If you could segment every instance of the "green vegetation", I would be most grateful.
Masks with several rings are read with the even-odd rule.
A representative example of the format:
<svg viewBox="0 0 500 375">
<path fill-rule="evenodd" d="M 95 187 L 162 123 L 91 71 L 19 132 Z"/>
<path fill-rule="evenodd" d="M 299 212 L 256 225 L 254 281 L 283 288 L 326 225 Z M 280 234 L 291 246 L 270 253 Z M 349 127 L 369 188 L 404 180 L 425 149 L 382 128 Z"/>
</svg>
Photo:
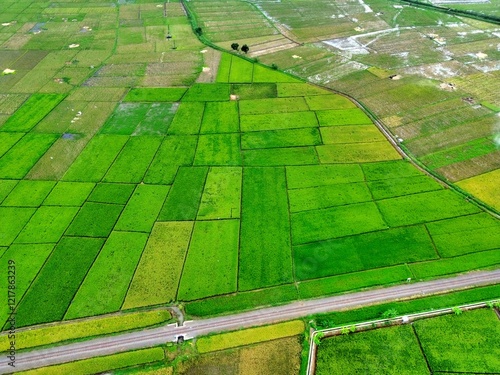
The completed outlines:
<svg viewBox="0 0 500 375">
<path fill-rule="evenodd" d="M 242 168 L 236 167 L 211 167 L 209 171 L 201 199 L 200 205 L 197 216 L 197 220 L 229 219 L 240 217 Z"/>
<path fill-rule="evenodd" d="M 22 331 L 16 333 L 18 340 L 17 350 L 31 348 L 77 339 L 125 331 L 154 325 L 165 322 L 171 319 L 171 314 L 166 310 L 157 310 L 153 311 L 128 313 L 97 318 L 90 320 L 82 320 L 78 321 L 61 323 L 56 326 L 48 326 L 35 329 Z M 8 347 L 8 335 L 1 335 L 0 340 L 2 347 Z"/>
<path fill-rule="evenodd" d="M 189 247 L 179 288 L 178 299 L 184 301 L 205 298 L 210 296 L 235 292 L 237 287 L 238 267 L 238 252 L 239 220 L 215 220 L 213 221 L 200 221 L 195 223 L 191 241 Z M 217 273 L 210 272 L 217 268 Z"/>
<path fill-rule="evenodd" d="M 436 372 L 459 373 L 475 373 L 484 371 L 493 372 L 498 368 L 498 334 L 500 327 L 493 311 L 486 309 L 481 309 L 462 313 L 418 320 L 412 326 L 406 325 L 366 331 L 347 336 L 345 335 L 324 339 L 318 349 L 317 358 L 317 373 L 341 373 L 353 374 L 361 372 L 378 373 L 402 373 L 419 374 Z M 353 361 L 358 354 L 360 349 L 365 353 L 365 361 Z M 389 309 L 382 315 L 386 315 L 397 310 Z"/>
<path fill-rule="evenodd" d="M 132 275 L 137 266 L 148 237 L 146 233 L 124 232 L 114 231 L 109 237 L 95 261 L 87 274 L 66 313 L 64 319 L 71 319 L 108 313 L 118 311 L 121 307 L 129 286 Z"/>
<path fill-rule="evenodd" d="M 243 175 L 243 185 L 241 227 L 239 275 L 238 285 L 240 290 L 248 290 L 282 284 L 292 281 L 292 263 L 290 247 L 290 227 L 286 189 L 285 168 L 245 168 Z M 254 235 L 259 232 L 259 236 Z"/>
<path fill-rule="evenodd" d="M 125 145 L 116 159 L 109 169 L 102 181 L 109 182 L 136 183 L 141 182 L 162 140 L 160 137 L 152 136 L 143 136 L 141 137 L 131 137 Z"/>
<path fill-rule="evenodd" d="M 199 353 L 203 353 L 221 350 L 273 340 L 302 334 L 305 328 L 303 321 L 291 321 L 262 327 L 253 328 L 227 333 L 220 334 L 201 338 L 197 340 L 196 345 Z"/>
<path fill-rule="evenodd" d="M 123 212 L 115 226 L 115 230 L 125 231 L 150 232 L 157 218 L 169 190 L 169 186 L 157 185 L 138 185 L 134 193 L 123 210 Z"/>
<path fill-rule="evenodd" d="M 108 237 L 118 218 L 124 206 L 119 205 L 99 203 L 87 202 L 82 207 L 73 221 L 67 230 L 65 234 L 72 236 Z"/>
<path fill-rule="evenodd" d="M 64 95 L 52 94 L 33 94 L 6 122 L 2 127 L 0 131 L 17 132 L 28 132 L 54 108 L 64 97 Z"/>
<path fill-rule="evenodd" d="M 239 131 L 239 126 L 238 107 L 236 102 L 207 102 L 205 108 L 200 133 L 202 134 L 217 133 L 235 133 Z"/>
<path fill-rule="evenodd" d="M 74 162 L 63 177 L 64 181 L 98 182 L 102 179 L 117 156 L 130 137 L 122 135 L 96 135 L 89 143 Z"/>
<path fill-rule="evenodd" d="M 203 102 L 183 102 L 179 107 L 173 120 L 168 130 L 168 135 L 179 135 L 198 134 L 200 130 L 204 109 L 205 107 Z"/>
<path fill-rule="evenodd" d="M 19 234 L 15 242 L 18 243 L 30 243 L 34 244 L 39 243 L 57 243 L 76 214 L 79 208 L 74 207 L 57 207 L 43 206 L 36 211 L 30 220 Z"/>
<path fill-rule="evenodd" d="M 168 88 L 134 88 L 130 90 L 123 100 L 127 102 L 176 102 L 180 100 L 186 91 L 186 88 L 174 87 Z"/>
<path fill-rule="evenodd" d="M 424 352 L 432 371 L 454 372 L 458 373 L 493 372 L 497 371 L 500 365 L 499 357 L 500 351 L 498 343 L 500 331 L 500 325 L 494 311 L 486 309 L 482 309 L 463 313 L 458 317 L 454 315 L 447 315 L 419 321 L 414 324 L 416 333 L 420 340 Z"/>
<path fill-rule="evenodd" d="M 55 184 L 53 181 L 39 181 L 21 180 L 14 188 L 3 202 L 2 206 L 32 207 L 39 207 L 41 204 L 53 188 Z"/>
<path fill-rule="evenodd" d="M 73 206 L 78 207 L 82 205 L 88 197 L 94 188 L 95 184 L 91 183 L 65 182 L 58 182 L 47 197 L 43 202 L 44 205 L 63 206 Z"/>
<path fill-rule="evenodd" d="M 420 352 L 419 344 L 410 326 L 400 326 L 358 333 L 353 337 L 343 335 L 330 339 L 323 340 L 317 354 L 317 374 L 332 374 L 336 373 L 351 374 L 363 373 L 410 374 L 419 375 L 428 373 L 426 363 Z M 364 356 L 364 360 L 360 361 L 355 359 L 360 351 L 372 354 Z"/>
<path fill-rule="evenodd" d="M 20 327 L 54 321 L 62 319 L 76 292 L 104 243 L 104 239 L 75 237 L 63 237 L 43 266 L 19 305 L 17 311 L 17 323 Z M 47 289 L 47 285 L 52 286 Z"/>
<path fill-rule="evenodd" d="M 156 223 L 149 238 L 148 242 L 138 265 L 123 305 L 123 309 L 159 304 L 175 300 L 185 258 L 190 240 L 193 227 L 193 222 L 186 222 L 166 222 Z"/>
<path fill-rule="evenodd" d="M 166 199 L 163 207 L 158 218 L 162 221 L 187 220 L 194 220 L 196 217 L 200 200 L 205 182 L 208 172 L 208 168 L 204 167 L 188 168 L 180 167 L 171 189 Z"/>
<path fill-rule="evenodd" d="M 20 372 L 20 374 L 27 375 L 61 375 L 70 373 L 76 375 L 83 375 L 91 373 L 97 373 L 109 370 L 118 369 L 124 367 L 161 361 L 164 359 L 164 351 L 160 348 L 148 348 L 106 356 L 77 361 L 69 363 Z"/>
</svg>

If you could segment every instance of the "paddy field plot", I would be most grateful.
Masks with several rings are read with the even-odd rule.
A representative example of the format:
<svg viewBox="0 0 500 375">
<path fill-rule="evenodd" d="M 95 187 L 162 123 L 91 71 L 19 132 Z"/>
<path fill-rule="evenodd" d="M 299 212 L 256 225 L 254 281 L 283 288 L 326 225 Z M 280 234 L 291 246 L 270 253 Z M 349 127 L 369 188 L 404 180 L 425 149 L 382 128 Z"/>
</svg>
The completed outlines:
<svg viewBox="0 0 500 375">
<path fill-rule="evenodd" d="M 444 372 L 449 373 L 495 373 L 500 367 L 498 356 L 498 334 L 500 326 L 493 310 L 484 308 L 465 312 L 459 315 L 451 314 L 417 320 L 412 324 L 381 328 L 324 339 L 317 352 L 317 374 L 353 374 L 363 372 L 378 374 L 389 373 L 423 374 Z"/>
<path fill-rule="evenodd" d="M 345 96 L 308 84 L 281 72 L 228 53 L 223 53 L 215 82 L 146 85 L 147 79 L 159 79 L 169 66 L 174 71 L 193 68 L 190 64 L 180 67 L 188 57 L 203 60 L 202 45 L 187 38 L 187 22 L 178 3 L 171 3 L 181 14 L 173 21 L 171 32 L 186 32 L 186 43 L 173 50 L 165 44 L 166 21 L 161 10 L 148 4 L 123 4 L 101 12 L 83 7 L 58 6 L 78 21 L 49 25 L 40 34 L 29 34 L 28 51 L 37 51 L 41 66 L 57 65 L 57 71 L 86 68 L 95 85 L 78 84 L 64 94 L 49 85 L 42 93 L 35 84 L 29 93 L 12 91 L 16 84 L 0 86 L 0 111 L 7 118 L 0 128 L 0 263 L 26 255 L 30 265 L 19 259 L 26 280 L 19 284 L 18 322 L 20 327 L 182 302 L 191 316 L 212 315 L 404 281 L 407 277 L 426 278 L 498 266 L 500 235 L 499 221 L 453 190 L 447 189 L 403 159 L 360 107 Z M 73 50 L 56 40 L 58 30 L 90 47 Z M 120 78 L 121 69 L 139 79 L 111 87 L 108 79 Z M 92 44 L 79 33 L 89 20 L 95 20 Z M 24 53 L 11 54 L 0 51 L 0 61 L 17 62 Z M 230 7 L 249 9 L 251 5 L 231 0 Z M 434 154 L 436 165 L 443 166 L 446 155 Z M 470 153 L 482 150 L 484 143 L 473 144 Z M 7 310 L 0 310 L 2 325 L 7 319 Z M 118 38 L 115 52 L 107 43 Z M 28 60 L 19 60 L 29 70 Z M 176 30 L 174 21 L 185 27 Z M 192 7 L 204 7 L 197 0 Z M 139 9 L 145 18 L 137 19 Z"/>
</svg>

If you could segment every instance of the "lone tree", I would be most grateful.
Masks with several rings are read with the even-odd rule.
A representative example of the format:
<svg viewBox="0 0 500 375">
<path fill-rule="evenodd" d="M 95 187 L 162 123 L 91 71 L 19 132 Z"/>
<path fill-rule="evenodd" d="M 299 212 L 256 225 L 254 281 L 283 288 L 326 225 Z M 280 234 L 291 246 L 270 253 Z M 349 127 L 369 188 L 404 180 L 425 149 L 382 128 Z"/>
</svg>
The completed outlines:
<svg viewBox="0 0 500 375">
<path fill-rule="evenodd" d="M 237 43 L 232 43 L 231 46 L 232 49 L 236 51 L 238 51 L 239 47 L 239 44 Z"/>
<path fill-rule="evenodd" d="M 248 53 L 249 49 L 248 45 L 244 44 L 241 48 L 242 51 L 246 54 Z"/>
</svg>

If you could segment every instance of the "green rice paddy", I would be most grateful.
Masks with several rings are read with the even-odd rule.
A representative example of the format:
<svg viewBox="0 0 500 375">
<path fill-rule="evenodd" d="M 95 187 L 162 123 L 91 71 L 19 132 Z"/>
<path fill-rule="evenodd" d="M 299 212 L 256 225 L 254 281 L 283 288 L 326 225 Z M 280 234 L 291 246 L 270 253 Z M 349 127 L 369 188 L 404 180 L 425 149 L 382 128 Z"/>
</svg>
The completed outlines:
<svg viewBox="0 0 500 375">
<path fill-rule="evenodd" d="M 3 48 L 0 52 L 0 63 L 19 69 L 18 75 L 0 76 L 0 95 L 18 95 L 0 102 L 0 115 L 7 116 L 0 129 L 0 265 L 13 258 L 20 269 L 17 314 L 20 327 L 174 303 L 185 303 L 188 314 L 204 316 L 398 282 L 408 278 L 428 278 L 499 265 L 500 223 L 454 190 L 450 191 L 403 159 L 362 110 L 346 97 L 303 82 L 289 75 L 224 52 L 213 82 L 193 82 L 201 69 L 202 46 L 190 32 L 179 3 L 170 4 L 179 15 L 163 18 L 163 9 L 139 4 L 121 4 L 114 8 L 70 7 L 64 2 L 41 13 L 47 27 L 38 35 L 18 29 L 7 39 L 25 37 L 24 49 Z M 164 37 L 171 18 L 183 37 L 175 51 Z M 75 22 L 49 22 L 49 13 L 62 9 Z M 37 62 L 32 70 L 23 54 L 36 53 Z M 30 71 L 36 82 L 31 89 L 21 75 Z M 443 166 L 443 155 L 435 154 L 436 166 Z M 8 319 L 7 310 L 0 310 L 2 324 Z M 171 77 L 187 71 L 181 83 Z M 145 19 L 139 19 L 137 9 L 144 7 Z M 55 37 L 64 32 L 66 44 Z M 93 32 L 79 31 L 90 24 Z M 75 50 L 67 46 L 72 43 L 80 44 Z M 88 75 L 78 80 L 83 68 Z"/>
</svg>

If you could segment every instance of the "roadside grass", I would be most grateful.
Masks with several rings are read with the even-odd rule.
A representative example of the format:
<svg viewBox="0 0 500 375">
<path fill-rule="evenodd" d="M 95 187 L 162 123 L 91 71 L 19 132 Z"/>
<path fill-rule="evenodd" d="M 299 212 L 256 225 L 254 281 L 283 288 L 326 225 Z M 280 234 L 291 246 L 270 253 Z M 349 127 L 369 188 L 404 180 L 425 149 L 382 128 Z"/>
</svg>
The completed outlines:
<svg viewBox="0 0 500 375">
<path fill-rule="evenodd" d="M 411 272 L 406 265 L 398 265 L 388 267 L 366 270 L 358 272 L 354 272 L 347 274 L 302 281 L 298 281 L 299 299 L 307 299 L 331 295 L 339 293 L 361 289 L 398 283 L 405 281 L 412 276 Z"/>
<path fill-rule="evenodd" d="M 253 290 L 245 292 L 213 297 L 197 301 L 187 302 L 184 304 L 186 312 L 189 316 L 195 316 L 199 317 L 223 314 L 228 314 L 233 312 L 249 310 L 257 306 L 266 306 L 277 305 L 296 300 L 298 296 L 296 288 L 294 284 L 287 284 L 263 289 Z"/>
<path fill-rule="evenodd" d="M 157 348 L 140 349 L 135 351 L 127 352 L 77 361 L 64 364 L 51 366 L 38 369 L 23 371 L 18 373 L 25 375 L 61 375 L 70 373 L 76 375 L 83 375 L 91 373 L 97 373 L 136 365 L 163 361 L 165 355 L 163 349 L 156 347 Z"/>
<path fill-rule="evenodd" d="M 15 333 L 18 339 L 16 348 L 19 350 L 64 342 L 70 340 L 74 340 L 130 330 L 135 329 L 143 328 L 167 322 L 171 319 L 171 314 L 166 310 L 153 310 L 155 311 L 124 313 L 115 315 L 101 317 L 90 320 L 84 320 L 58 323 L 57 327 L 53 326 L 46 326 L 28 330 L 23 330 Z M 8 347 L 8 334 L 1 334 L 0 341 L 2 347 Z"/>
<path fill-rule="evenodd" d="M 148 237 L 147 233 L 125 232 L 114 231 L 110 235 L 82 282 L 69 307 L 64 317 L 65 320 L 98 315 L 118 311 L 121 307 L 134 272 L 141 256 Z"/>
<path fill-rule="evenodd" d="M 213 335 L 199 338 L 196 343 L 196 346 L 199 353 L 204 353 L 234 348 L 259 343 L 302 334 L 305 329 L 304 323 L 300 320 L 296 320 L 262 327 L 251 328 L 232 332 Z"/>
<path fill-rule="evenodd" d="M 217 295 L 231 293 L 237 291 L 239 230 L 240 225 L 239 220 L 215 220 L 211 221 L 199 221 L 195 223 L 194 228 L 180 282 L 177 300 L 186 301 L 199 299 Z M 213 269 L 217 269 L 217 274 L 212 273 Z"/>
<path fill-rule="evenodd" d="M 49 257 L 19 304 L 17 311 L 17 327 L 23 327 L 43 323 L 62 320 L 65 313 L 88 270 L 92 265 L 104 242 L 102 238 L 63 237 Z M 52 286 L 47 289 L 47 285 Z"/>
<path fill-rule="evenodd" d="M 122 309 L 129 309 L 133 308 L 167 303 L 175 300 L 181 275 L 193 228 L 193 221 L 176 222 L 158 222 L 154 226 L 132 280 L 122 307 Z"/>
<path fill-rule="evenodd" d="M 434 249 L 431 239 L 428 235 L 424 226 L 415 226 L 413 227 L 405 227 L 373 232 L 302 245 L 294 246 L 294 259 L 296 278 L 300 280 L 311 279 L 372 269 L 439 258 Z M 435 265 L 435 261 L 429 264 Z"/>
</svg>

